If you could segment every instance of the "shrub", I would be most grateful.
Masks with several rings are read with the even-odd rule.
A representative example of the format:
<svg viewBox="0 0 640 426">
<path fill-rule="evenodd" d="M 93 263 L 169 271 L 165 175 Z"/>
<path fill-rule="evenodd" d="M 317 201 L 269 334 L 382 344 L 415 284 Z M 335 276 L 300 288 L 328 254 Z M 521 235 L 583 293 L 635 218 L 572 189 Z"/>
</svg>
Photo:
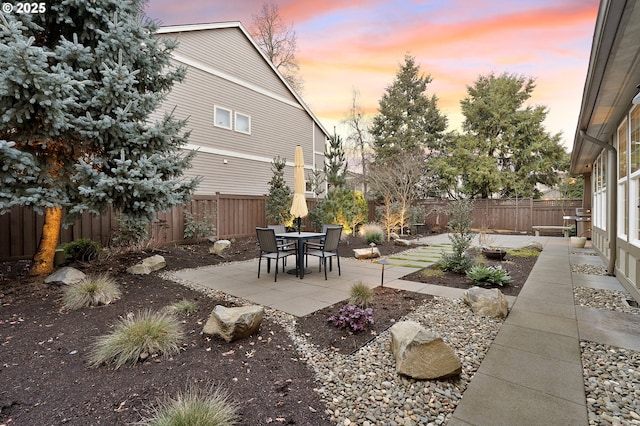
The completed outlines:
<svg viewBox="0 0 640 426">
<path fill-rule="evenodd" d="M 357 306 L 362 308 L 366 308 L 370 306 L 373 300 L 374 294 L 371 288 L 365 284 L 360 282 L 352 284 L 350 291 L 350 296 L 349 303 Z"/>
<path fill-rule="evenodd" d="M 99 274 L 101 275 L 89 276 L 76 283 L 65 286 L 63 291 L 62 302 L 64 307 L 69 310 L 75 310 L 91 306 L 106 305 L 120 298 L 121 294 L 120 288 L 113 278 L 106 274 Z"/>
<path fill-rule="evenodd" d="M 213 234 L 215 232 L 215 228 L 213 224 L 213 218 L 208 215 L 204 215 L 200 221 L 196 220 L 192 213 L 186 211 L 183 212 L 184 222 L 184 230 L 183 234 L 185 239 L 203 238 Z"/>
<path fill-rule="evenodd" d="M 180 301 L 176 302 L 171 305 L 167 307 L 167 311 L 171 313 L 181 314 L 188 315 L 197 312 L 198 308 L 197 304 L 193 301 L 187 299 L 183 299 Z"/>
<path fill-rule="evenodd" d="M 466 273 L 467 277 L 480 285 L 494 285 L 503 286 L 512 282 L 512 279 L 506 270 L 502 269 L 499 265 L 498 267 L 479 265 L 475 265 Z"/>
<path fill-rule="evenodd" d="M 150 240 L 149 231 L 150 223 L 148 219 L 138 219 L 130 218 L 124 215 L 119 215 L 117 218 L 118 228 L 114 233 L 111 240 L 111 247 L 128 248 L 134 250 L 139 250 L 146 246 Z"/>
<path fill-rule="evenodd" d="M 452 253 L 447 253 L 443 252 L 439 263 L 443 271 L 452 271 L 461 274 L 467 272 L 473 263 L 473 259 L 467 252 L 471 244 L 474 234 L 471 230 L 472 221 L 471 214 L 473 210 L 473 203 L 468 200 L 458 200 L 450 204 L 447 210 L 448 218 L 448 225 L 451 232 L 448 237 L 452 243 L 453 249 Z"/>
<path fill-rule="evenodd" d="M 428 267 L 421 270 L 420 274 L 421 276 L 426 278 L 431 277 L 441 277 L 444 275 L 444 271 L 437 265 L 436 266 L 438 267 Z"/>
<path fill-rule="evenodd" d="M 463 274 L 472 267 L 474 263 L 474 259 L 466 253 L 447 253 L 443 252 L 441 255 L 441 259 L 437 262 L 442 271 L 451 271 L 459 274 Z"/>
<path fill-rule="evenodd" d="M 147 310 L 134 315 L 129 315 L 118 322 L 111 333 L 98 338 L 89 355 L 89 359 L 91 367 L 97 367 L 103 364 L 115 364 L 116 369 L 126 364 L 134 364 L 142 358 L 158 355 L 169 356 L 179 352 L 179 343 L 185 335 L 179 323 L 171 314 L 160 312 L 155 313 Z"/>
<path fill-rule="evenodd" d="M 97 257 L 101 246 L 96 242 L 89 239 L 82 238 L 66 244 L 62 247 L 69 260 L 76 261 L 91 261 Z"/>
<path fill-rule="evenodd" d="M 217 426 L 229 426 L 235 424 L 237 419 L 237 406 L 230 402 L 229 394 L 218 387 L 211 385 L 205 388 L 200 388 L 190 384 L 185 390 L 178 392 L 175 397 L 166 396 L 158 402 L 158 406 L 151 410 L 151 416 L 137 423 L 142 426 L 176 426 L 180 425 Z"/>
<path fill-rule="evenodd" d="M 372 243 L 379 244 L 384 241 L 384 231 L 381 226 L 375 223 L 368 223 L 361 226 L 359 230 L 359 234 L 368 244 Z"/>
<path fill-rule="evenodd" d="M 328 318 L 328 322 L 330 322 L 335 326 L 341 329 L 347 328 L 348 329 L 355 332 L 364 330 L 369 325 L 374 323 L 372 308 L 366 308 L 364 309 L 352 304 L 347 304 L 340 309 L 338 316 L 332 316 Z"/>
<path fill-rule="evenodd" d="M 540 253 L 538 250 L 532 249 L 515 249 L 513 250 L 509 250 L 506 252 L 510 255 L 508 256 L 525 258 L 532 257 L 539 257 Z"/>
</svg>

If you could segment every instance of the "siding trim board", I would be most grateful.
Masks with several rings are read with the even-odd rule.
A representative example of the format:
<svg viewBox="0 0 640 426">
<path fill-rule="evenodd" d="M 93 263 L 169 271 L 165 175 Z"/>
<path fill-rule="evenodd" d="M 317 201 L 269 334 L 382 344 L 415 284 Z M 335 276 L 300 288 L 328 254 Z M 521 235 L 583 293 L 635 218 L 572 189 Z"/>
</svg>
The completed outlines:
<svg viewBox="0 0 640 426">
<path fill-rule="evenodd" d="M 183 149 L 188 150 L 195 151 L 208 154 L 214 154 L 232 158 L 235 158 L 249 160 L 267 163 L 272 164 L 273 158 L 266 157 L 249 154 L 240 153 L 235 151 L 225 150 L 207 146 L 203 146 L 191 144 L 187 144 L 183 146 Z M 314 167 L 311 165 L 305 164 L 304 168 L 308 170 L 314 170 Z M 294 162 L 292 161 L 286 161 L 286 166 L 294 167 Z"/>
</svg>

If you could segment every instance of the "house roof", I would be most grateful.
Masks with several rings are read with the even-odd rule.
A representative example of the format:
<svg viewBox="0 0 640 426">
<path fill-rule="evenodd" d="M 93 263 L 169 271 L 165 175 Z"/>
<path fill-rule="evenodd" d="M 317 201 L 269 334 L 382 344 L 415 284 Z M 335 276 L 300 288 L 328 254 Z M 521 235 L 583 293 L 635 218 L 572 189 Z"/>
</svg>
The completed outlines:
<svg viewBox="0 0 640 426">
<path fill-rule="evenodd" d="M 630 109 L 632 99 L 639 92 L 637 87 L 640 82 L 640 2 L 632 0 L 601 0 L 595 28 L 590 59 L 573 147 L 570 171 L 573 175 L 591 172 L 591 166 L 601 151 L 603 147 L 581 136 L 581 129 L 590 136 L 606 143 L 610 143 L 624 114 Z"/>
<path fill-rule="evenodd" d="M 330 135 L 323 125 L 302 99 L 299 94 L 295 91 L 264 53 L 239 20 L 226 22 L 181 25 L 160 27 L 156 32 L 158 34 L 174 34 L 191 31 L 203 31 L 221 29 L 235 28 L 239 29 L 242 33 L 270 67 L 277 76 L 288 89 L 325 135 L 328 139 Z"/>
</svg>

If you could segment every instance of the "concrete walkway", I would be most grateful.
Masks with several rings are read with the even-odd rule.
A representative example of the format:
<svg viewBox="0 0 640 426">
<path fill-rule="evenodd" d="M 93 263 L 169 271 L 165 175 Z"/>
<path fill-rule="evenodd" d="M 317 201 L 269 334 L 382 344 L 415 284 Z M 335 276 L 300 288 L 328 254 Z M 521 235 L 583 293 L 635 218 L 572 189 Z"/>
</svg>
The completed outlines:
<svg viewBox="0 0 640 426">
<path fill-rule="evenodd" d="M 581 360 L 580 339 L 636 350 L 640 350 L 640 321 L 637 315 L 622 314 L 574 306 L 573 286 L 618 290 L 625 290 L 614 277 L 572 274 L 571 263 L 588 263 L 604 266 L 589 246 L 581 250 L 569 248 L 569 239 L 557 237 L 497 236 L 492 245 L 508 248 L 519 247 L 531 241 L 540 241 L 545 247 L 518 297 L 510 299 L 510 313 L 448 424 L 453 426 L 542 425 L 587 425 L 588 421 Z M 327 280 L 318 272 L 316 259 L 310 265 L 312 273 L 301 280 L 293 275 L 280 273 L 276 283 L 263 262 L 261 277 L 257 278 L 258 260 L 220 266 L 212 266 L 174 272 L 177 278 L 190 281 L 200 286 L 217 290 L 299 316 L 303 316 L 348 298 L 351 285 L 358 281 L 375 287 L 381 283 L 382 266 L 374 262 L 342 258 L 342 275 L 338 276 L 335 262 Z M 422 239 L 431 246 L 416 249 L 409 253 L 390 257 L 384 272 L 384 286 L 453 298 L 460 298 L 464 290 L 406 281 L 398 278 L 425 266 L 450 243 L 446 234 Z M 348 255 L 348 247 L 341 247 L 343 255 Z"/>
</svg>

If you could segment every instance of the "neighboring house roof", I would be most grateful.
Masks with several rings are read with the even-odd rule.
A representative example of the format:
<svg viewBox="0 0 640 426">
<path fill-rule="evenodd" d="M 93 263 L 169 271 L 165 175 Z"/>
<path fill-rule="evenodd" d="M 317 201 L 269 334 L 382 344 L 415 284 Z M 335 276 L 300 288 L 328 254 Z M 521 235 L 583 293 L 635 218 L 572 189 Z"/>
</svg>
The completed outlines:
<svg viewBox="0 0 640 426">
<path fill-rule="evenodd" d="M 192 24 L 160 27 L 156 33 L 159 34 L 172 34 L 184 32 L 234 28 L 239 29 L 253 46 L 257 52 L 261 55 L 273 71 L 288 89 L 294 97 L 322 131 L 328 138 L 331 136 L 322 124 L 302 99 L 268 58 L 262 50 L 244 27 L 239 21 L 226 22 L 199 24 Z M 175 59 L 180 59 L 174 54 Z"/>
<path fill-rule="evenodd" d="M 573 175 L 591 173 L 591 165 L 602 150 L 602 146 L 586 139 L 581 134 L 581 130 L 602 142 L 609 143 L 615 133 L 622 117 L 630 108 L 632 99 L 639 92 L 637 87 L 640 82 L 640 1 L 602 0 L 595 28 L 591 54 L 578 121 L 572 154 L 570 171 Z"/>
</svg>

